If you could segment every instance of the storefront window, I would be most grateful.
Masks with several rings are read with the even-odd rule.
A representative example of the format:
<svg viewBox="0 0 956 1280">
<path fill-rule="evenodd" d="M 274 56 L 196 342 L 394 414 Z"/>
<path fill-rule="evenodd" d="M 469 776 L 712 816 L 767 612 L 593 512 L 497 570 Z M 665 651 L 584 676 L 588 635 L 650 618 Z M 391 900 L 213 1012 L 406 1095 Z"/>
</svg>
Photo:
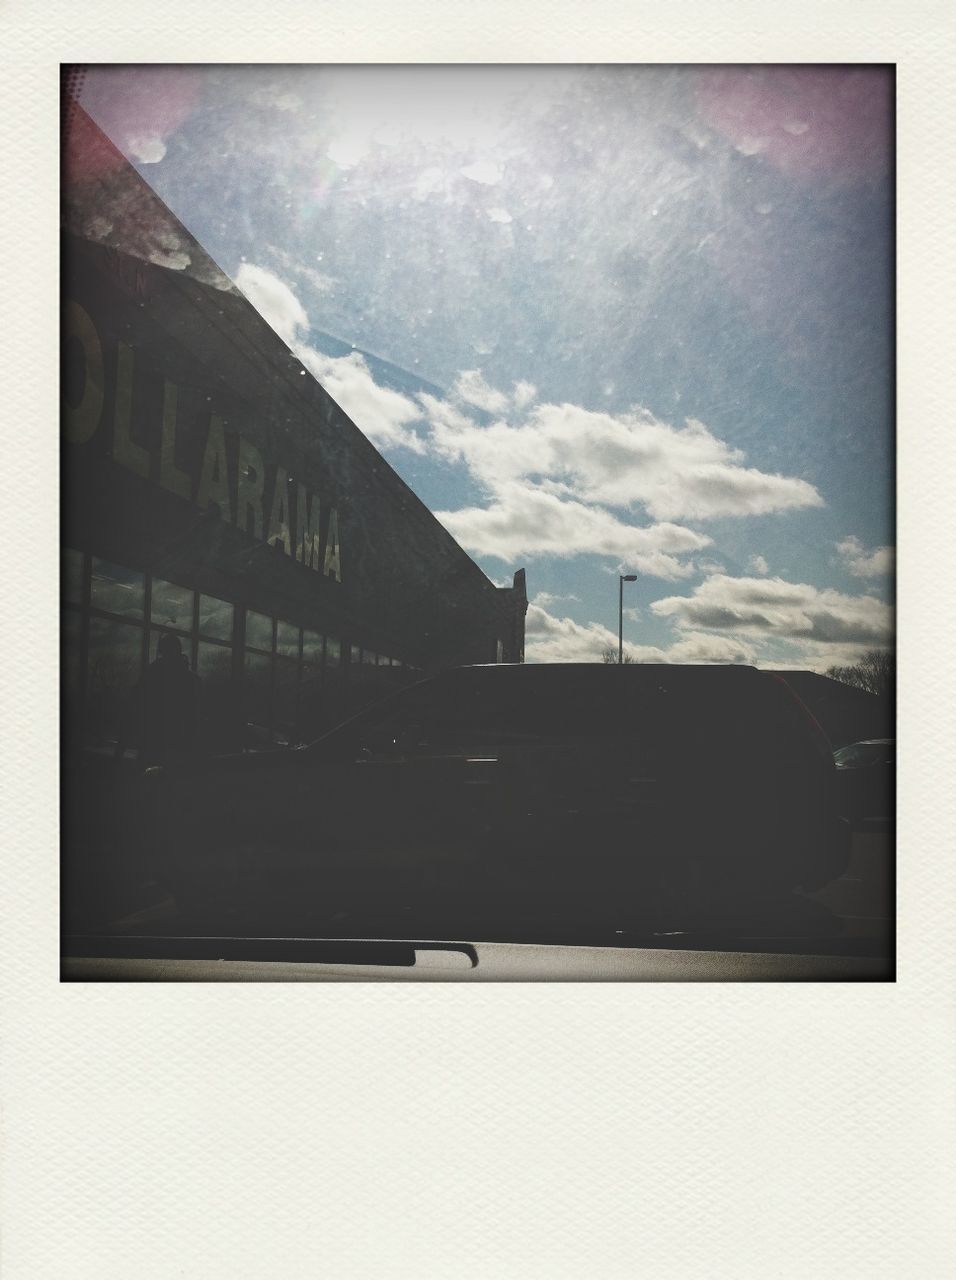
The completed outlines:
<svg viewBox="0 0 956 1280">
<path fill-rule="evenodd" d="M 291 624 L 279 620 L 277 624 L 276 635 L 276 652 L 283 656 L 297 659 L 299 655 L 299 629 Z"/>
<path fill-rule="evenodd" d="M 188 631 L 192 630 L 195 592 L 188 589 L 157 578 L 152 579 L 150 615 L 152 624 L 171 628 L 181 631 Z"/>
<path fill-rule="evenodd" d="M 323 659 L 324 639 L 321 634 L 303 629 L 303 648 L 302 652 L 303 662 L 315 667 L 321 667 Z"/>
<path fill-rule="evenodd" d="M 197 647 L 197 671 L 204 683 L 220 683 L 227 682 L 231 679 L 232 667 L 232 650 L 227 646 L 200 641 Z"/>
<path fill-rule="evenodd" d="M 91 589 L 91 603 L 93 607 L 125 617 L 142 618 L 144 612 L 145 592 L 145 578 L 144 574 L 95 558 L 92 562 Z"/>
<path fill-rule="evenodd" d="M 234 604 L 201 594 L 199 602 L 199 631 L 201 635 L 215 639 L 233 640 Z"/>
<path fill-rule="evenodd" d="M 246 612 L 245 643 L 249 647 L 271 652 L 272 648 L 273 625 L 270 617 L 251 611 Z"/>
<path fill-rule="evenodd" d="M 162 630 L 156 629 L 151 629 L 149 634 L 148 661 L 153 662 L 159 658 L 159 644 L 163 634 L 171 634 Z M 181 655 L 186 664 L 191 666 L 191 647 L 189 638 L 185 636 L 173 636 L 179 642 Z"/>
<path fill-rule="evenodd" d="M 149 575 L 67 548 L 62 551 L 62 698 L 77 743 L 109 745 L 120 738 L 135 745 L 135 689 L 145 667 L 156 661 L 162 636 L 176 637 L 184 663 L 201 679 L 202 749 L 212 752 L 262 748 L 281 740 L 307 740 L 350 709 L 343 703 L 343 666 L 350 657 L 357 684 L 375 686 L 375 678 L 364 674 L 368 668 L 401 666 L 397 659 L 250 609 L 244 611 L 244 643 L 238 653 L 234 647 L 238 606 L 185 585 Z"/>
</svg>

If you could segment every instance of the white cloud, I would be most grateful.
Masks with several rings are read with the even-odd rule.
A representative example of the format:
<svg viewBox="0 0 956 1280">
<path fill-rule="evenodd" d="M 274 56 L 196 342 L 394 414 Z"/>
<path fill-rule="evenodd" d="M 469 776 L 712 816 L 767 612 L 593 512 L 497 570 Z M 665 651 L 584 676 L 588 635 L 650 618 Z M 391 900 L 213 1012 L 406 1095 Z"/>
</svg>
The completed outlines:
<svg viewBox="0 0 956 1280">
<path fill-rule="evenodd" d="M 267 248 L 271 257 L 281 263 L 291 273 L 307 280 L 318 292 L 325 293 L 332 292 L 336 285 L 335 278 L 320 272 L 300 261 L 289 252 L 274 244 L 269 244 Z"/>
<path fill-rule="evenodd" d="M 149 261 L 157 265 L 174 270 L 185 270 L 191 263 L 190 254 L 180 249 L 158 249 L 152 248 L 148 255 Z"/>
<path fill-rule="evenodd" d="M 412 192 L 417 200 L 424 200 L 432 195 L 447 191 L 448 185 L 447 176 L 442 168 L 435 166 L 430 166 L 422 171 L 417 178 Z"/>
<path fill-rule="evenodd" d="M 893 573 L 895 562 L 895 548 L 885 546 L 869 550 L 854 536 L 849 536 L 835 545 L 844 563 L 844 567 L 854 576 L 865 578 L 887 575 Z"/>
<path fill-rule="evenodd" d="M 618 634 L 598 623 L 580 624 L 567 617 L 555 617 L 537 604 L 529 604 L 526 622 L 525 658 L 529 662 L 601 662 L 603 650 L 611 650 L 616 653 L 618 648 Z M 633 657 L 638 658 L 638 651 L 626 644 L 625 651 Z"/>
<path fill-rule="evenodd" d="M 550 605 L 560 602 L 579 602 L 579 597 L 573 594 L 557 594 L 545 591 L 540 591 L 534 596 L 530 603 L 545 609 Z"/>
<path fill-rule="evenodd" d="M 652 603 L 651 609 L 657 616 L 671 618 L 679 628 L 781 640 L 796 643 L 804 654 L 860 653 L 867 648 L 890 644 L 893 632 L 893 611 L 891 606 L 871 595 L 851 596 L 829 589 L 822 590 L 807 584 L 787 582 L 779 578 L 736 578 L 717 574 L 698 585 L 690 596 L 671 596 Z"/>
<path fill-rule="evenodd" d="M 537 392 L 531 383 L 517 382 L 510 397 L 488 384 L 478 369 L 461 372 L 453 388 L 457 405 L 423 393 L 419 397 L 430 425 L 429 449 L 442 459 L 464 465 L 489 496 L 487 506 L 437 513 L 451 533 L 468 551 L 507 559 L 594 554 L 613 557 L 638 572 L 671 579 L 688 576 L 695 568 L 677 557 L 711 546 L 709 537 L 675 522 L 680 518 L 750 515 L 823 504 L 818 492 L 804 480 L 765 474 L 742 465 L 744 456 L 716 438 L 702 423 L 692 420 L 679 430 L 639 409 L 618 417 L 569 405 L 536 405 L 523 423 L 513 425 L 504 419 L 509 407 L 522 408 L 532 403 Z M 608 509 L 643 507 L 656 522 L 643 528 Z M 470 404 L 502 416 L 490 426 L 480 426 L 464 409 Z"/>
<path fill-rule="evenodd" d="M 291 346 L 299 339 L 299 330 L 308 330 L 309 324 L 307 313 L 290 287 L 267 269 L 244 262 L 240 265 L 236 278 L 236 284 L 253 305 L 287 344 Z"/>
<path fill-rule="evenodd" d="M 503 174 L 501 166 L 490 160 L 479 160 L 468 166 L 460 168 L 459 172 L 467 178 L 482 185 L 496 185 L 501 181 Z"/>
<path fill-rule="evenodd" d="M 491 387 L 484 379 L 480 369 L 461 371 L 454 385 L 453 394 L 456 398 L 490 413 L 502 413 L 509 407 L 509 398 L 503 393 Z M 481 430 L 469 418 L 464 421 L 477 430 Z"/>
<path fill-rule="evenodd" d="M 252 95 L 251 101 L 259 105 L 270 107 L 286 113 L 295 113 L 301 111 L 304 105 L 302 100 L 297 94 L 285 90 L 281 84 L 277 83 L 261 87 Z"/>
<path fill-rule="evenodd" d="M 369 149 L 368 139 L 364 137 L 346 134 L 333 141 L 327 149 L 328 158 L 341 169 L 347 169 L 355 167 L 365 158 Z"/>
<path fill-rule="evenodd" d="M 363 433 L 377 446 L 406 448 L 418 453 L 424 452 L 424 441 L 407 425 L 422 418 L 422 409 L 414 401 L 376 382 L 363 356 L 355 351 L 343 357 L 330 357 L 309 346 L 303 339 L 309 328 L 308 315 L 292 289 L 271 272 L 254 264 L 242 263 L 236 278 L 237 284 L 256 308 L 287 343 L 329 394 Z"/>
<path fill-rule="evenodd" d="M 152 234 L 145 255 L 149 261 L 168 269 L 177 270 L 184 270 L 191 265 L 191 254 L 187 251 L 189 241 L 181 236 L 173 226 L 159 226 Z"/>
<path fill-rule="evenodd" d="M 487 217 L 493 222 L 507 225 L 513 221 L 512 215 L 505 209 L 501 208 L 488 209 Z"/>
<path fill-rule="evenodd" d="M 757 554 L 753 554 L 748 561 L 748 566 L 752 571 L 762 575 L 769 574 L 769 566 L 764 556 Z"/>
<path fill-rule="evenodd" d="M 736 149 L 744 155 L 749 156 L 758 154 L 766 148 L 768 142 L 768 138 L 753 136 L 744 136 L 736 145 Z"/>
<path fill-rule="evenodd" d="M 450 460 L 464 462 L 478 482 L 494 493 L 507 483 L 520 480 L 545 481 L 553 489 L 559 485 L 580 500 L 618 507 L 642 507 L 657 520 L 695 519 L 763 514 L 824 505 L 817 489 L 802 479 L 764 473 L 743 465 L 744 455 L 716 438 L 702 423 L 691 419 L 680 429 L 660 421 L 641 408 L 618 416 L 586 410 L 572 404 L 536 406 L 523 424 L 513 426 L 502 420 L 486 428 L 433 397 L 421 396 L 431 423 L 435 447 Z M 507 408 L 508 398 L 488 385 L 477 370 L 462 373 L 454 389 L 458 398 L 500 415 Z"/>
<path fill-rule="evenodd" d="M 302 276 L 310 282 L 317 291 L 325 293 L 333 292 L 336 286 L 335 278 L 304 265 L 300 265 L 297 269 Z"/>
<path fill-rule="evenodd" d="M 670 580 L 690 575 L 694 568 L 676 557 L 701 549 L 711 542 L 707 536 L 669 522 L 645 527 L 630 525 L 601 508 L 566 499 L 527 484 L 511 483 L 500 486 L 490 506 L 435 514 L 465 548 L 475 554 L 492 555 L 510 561 L 544 555 L 567 557 L 583 554 L 609 555 L 626 563 L 634 571 Z"/>
<path fill-rule="evenodd" d="M 415 402 L 397 392 L 377 384 L 362 355 L 356 351 L 344 357 L 331 357 L 301 345 L 296 352 L 323 387 L 362 432 L 377 446 L 402 447 L 417 453 L 425 452 L 424 441 L 407 425 L 421 418 L 421 410 Z"/>
<path fill-rule="evenodd" d="M 691 632 L 687 632 L 665 650 L 665 661 L 677 663 L 755 664 L 756 652 L 754 646 L 737 637 Z"/>
<path fill-rule="evenodd" d="M 698 572 L 704 575 L 720 574 L 726 571 L 725 565 L 721 562 L 707 559 L 699 559 L 696 563 L 696 568 Z"/>
<path fill-rule="evenodd" d="M 537 388 L 531 383 L 523 380 L 515 383 L 513 389 L 513 394 L 512 398 L 515 406 L 519 410 L 524 408 L 535 399 L 537 392 Z"/>
<path fill-rule="evenodd" d="M 144 164 L 159 163 L 165 157 L 167 150 L 166 144 L 158 133 L 149 132 L 144 134 L 131 135 L 127 139 L 127 145 L 133 158 Z"/>
<path fill-rule="evenodd" d="M 581 624 L 570 618 L 553 616 L 536 600 L 529 605 L 526 623 L 526 660 L 530 662 L 600 662 L 606 649 L 617 654 L 619 641 L 617 633 L 599 623 Z M 625 640 L 623 648 L 626 655 L 642 663 L 754 663 L 754 648 L 745 642 L 728 637 L 690 633 L 682 634 L 674 644 L 667 647 L 635 644 Z"/>
</svg>

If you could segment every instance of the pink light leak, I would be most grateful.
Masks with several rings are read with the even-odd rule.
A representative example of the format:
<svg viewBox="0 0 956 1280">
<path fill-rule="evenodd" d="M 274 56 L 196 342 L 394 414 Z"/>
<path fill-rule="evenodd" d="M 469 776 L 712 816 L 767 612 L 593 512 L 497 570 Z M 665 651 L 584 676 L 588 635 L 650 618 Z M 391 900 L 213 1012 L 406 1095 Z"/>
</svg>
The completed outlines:
<svg viewBox="0 0 956 1280">
<path fill-rule="evenodd" d="M 893 140 L 893 76 L 890 67 L 757 66 L 712 68 L 702 71 L 696 94 L 701 115 L 745 154 L 757 155 L 793 177 L 809 179 L 822 175 L 843 185 L 881 176 L 889 169 Z"/>
<path fill-rule="evenodd" d="M 67 113 L 63 142 L 63 180 L 67 189 L 72 188 L 81 183 L 124 168 L 128 163 L 120 152 L 100 133 L 81 109 L 75 108 Z"/>
<path fill-rule="evenodd" d="M 96 123 L 121 151 L 135 159 L 146 139 L 163 145 L 191 114 L 200 98 L 202 72 L 198 68 L 170 66 L 133 66 L 110 68 L 90 67 L 79 101 Z"/>
</svg>

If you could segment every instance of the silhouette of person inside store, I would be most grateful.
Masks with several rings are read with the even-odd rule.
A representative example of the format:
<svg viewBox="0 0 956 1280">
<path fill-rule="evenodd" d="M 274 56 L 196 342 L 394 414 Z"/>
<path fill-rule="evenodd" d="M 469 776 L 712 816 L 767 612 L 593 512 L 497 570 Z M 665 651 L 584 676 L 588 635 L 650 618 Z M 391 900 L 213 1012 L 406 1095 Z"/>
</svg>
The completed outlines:
<svg viewBox="0 0 956 1280">
<path fill-rule="evenodd" d="M 147 669 L 135 693 L 131 729 L 139 748 L 139 761 L 146 765 L 186 763 L 196 754 L 199 720 L 199 679 L 190 669 L 178 637 L 164 633 L 159 640 L 156 659 Z M 123 744 L 118 744 L 119 755 Z"/>
</svg>

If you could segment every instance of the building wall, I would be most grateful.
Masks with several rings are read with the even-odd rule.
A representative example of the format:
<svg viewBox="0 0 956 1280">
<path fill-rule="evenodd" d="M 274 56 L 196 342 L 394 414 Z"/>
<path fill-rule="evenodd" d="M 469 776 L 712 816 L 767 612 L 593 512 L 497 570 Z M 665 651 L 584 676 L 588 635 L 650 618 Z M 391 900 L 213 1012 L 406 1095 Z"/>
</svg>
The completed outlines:
<svg viewBox="0 0 956 1280">
<path fill-rule="evenodd" d="M 221 704 L 212 736 L 227 737 L 228 725 L 251 720 L 272 732 L 299 737 L 373 691 L 381 691 L 414 673 L 462 663 L 522 660 L 526 598 L 522 573 L 513 589 L 496 589 L 246 300 L 235 292 L 67 231 L 63 243 L 63 498 L 65 690 L 76 721 L 101 738 L 115 737 L 124 693 L 152 657 L 162 628 L 178 633 L 188 660 L 204 680 L 209 706 Z M 156 199 L 127 165 L 121 179 L 144 207 Z M 66 224 L 76 229 L 84 181 L 69 183 Z"/>
</svg>

